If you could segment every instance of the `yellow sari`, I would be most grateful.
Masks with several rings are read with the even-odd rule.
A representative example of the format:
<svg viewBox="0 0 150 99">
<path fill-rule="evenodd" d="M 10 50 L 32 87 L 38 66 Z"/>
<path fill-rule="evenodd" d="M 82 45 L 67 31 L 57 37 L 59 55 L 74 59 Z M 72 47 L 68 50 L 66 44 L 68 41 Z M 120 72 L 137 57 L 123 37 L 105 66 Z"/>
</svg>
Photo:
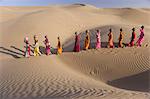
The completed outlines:
<svg viewBox="0 0 150 99">
<path fill-rule="evenodd" d="M 39 46 L 37 42 L 34 47 L 35 47 L 34 50 L 34 56 L 38 56 L 41 55 L 39 48 Z"/>
</svg>

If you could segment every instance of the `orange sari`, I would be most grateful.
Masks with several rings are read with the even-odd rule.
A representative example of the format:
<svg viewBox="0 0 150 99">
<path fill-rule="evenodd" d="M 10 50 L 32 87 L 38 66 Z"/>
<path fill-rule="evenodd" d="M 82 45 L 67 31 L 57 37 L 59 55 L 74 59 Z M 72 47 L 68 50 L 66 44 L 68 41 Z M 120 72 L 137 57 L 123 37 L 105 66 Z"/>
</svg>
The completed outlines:
<svg viewBox="0 0 150 99">
<path fill-rule="evenodd" d="M 62 47 L 59 39 L 58 41 L 57 50 L 57 54 L 60 54 L 58 55 L 62 54 Z"/>
<path fill-rule="evenodd" d="M 114 34 L 110 33 L 107 35 L 109 36 L 108 45 L 109 48 L 113 48 L 114 47 L 113 40 L 113 35 Z"/>
<path fill-rule="evenodd" d="M 119 38 L 119 47 L 123 47 L 123 43 L 122 45 L 123 41 L 123 32 L 121 32 Z"/>
<path fill-rule="evenodd" d="M 85 40 L 85 45 L 84 49 L 86 50 L 89 49 L 90 45 L 90 38 L 89 34 L 87 34 Z"/>
</svg>

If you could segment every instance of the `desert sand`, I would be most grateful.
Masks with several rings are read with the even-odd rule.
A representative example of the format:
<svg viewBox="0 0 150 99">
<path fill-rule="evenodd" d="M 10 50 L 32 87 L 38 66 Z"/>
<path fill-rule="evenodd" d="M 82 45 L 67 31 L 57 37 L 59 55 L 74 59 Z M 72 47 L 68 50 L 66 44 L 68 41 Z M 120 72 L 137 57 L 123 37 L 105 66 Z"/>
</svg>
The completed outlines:
<svg viewBox="0 0 150 99">
<path fill-rule="evenodd" d="M 71 5 L 63 5 L 36 7 L 0 7 L 0 93 L 1 99 L 84 99 L 82 98 L 91 99 L 150 99 L 150 38 L 150 9 L 144 8 L 97 8 L 91 5 L 77 4 Z M 31 44 L 33 44 L 33 35 L 37 34 L 41 48 L 44 48 L 44 36 L 47 34 L 52 47 L 56 48 L 57 44 L 57 37 L 60 36 L 64 51 L 62 55 L 57 55 L 53 54 L 49 56 L 44 55 L 36 57 L 32 56 L 29 58 L 24 58 L 24 37 L 28 36 Z M 118 43 L 119 29 L 122 28 L 125 36 L 123 42 L 128 44 L 130 41 L 132 27 L 136 27 L 136 35 L 139 36 L 139 30 L 141 25 L 145 25 L 145 38 L 142 47 L 136 47 L 114 48 L 113 49 L 107 48 L 109 27 L 113 29 L 114 39 L 115 46 Z M 90 30 L 91 44 L 91 49 L 77 53 L 73 52 L 74 40 L 74 32 L 78 32 L 81 33 L 81 49 L 83 49 L 86 28 Z M 101 30 L 101 35 L 102 49 L 94 49 L 96 40 L 95 32 L 96 28 Z"/>
</svg>

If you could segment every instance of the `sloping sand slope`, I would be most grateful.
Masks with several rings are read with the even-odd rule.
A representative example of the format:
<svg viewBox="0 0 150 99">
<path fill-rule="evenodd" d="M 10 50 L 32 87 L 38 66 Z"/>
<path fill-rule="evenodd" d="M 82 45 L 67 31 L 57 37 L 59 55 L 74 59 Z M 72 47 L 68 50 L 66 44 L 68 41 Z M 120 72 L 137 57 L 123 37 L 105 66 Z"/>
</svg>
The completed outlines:
<svg viewBox="0 0 150 99">
<path fill-rule="evenodd" d="M 3 99 L 44 99 L 57 99 L 62 98 L 60 99 L 73 98 L 81 98 L 97 99 L 101 98 L 108 99 L 113 99 L 120 98 L 125 99 L 129 98 L 134 99 L 145 99 L 143 98 L 148 99 L 150 96 L 148 93 L 144 93 L 132 91 L 126 91 L 124 90 L 111 87 L 100 81 L 98 81 L 83 75 L 80 71 L 77 72 L 67 67 L 68 66 L 72 66 L 74 64 L 66 64 L 62 63 L 60 59 L 59 61 L 59 56 L 43 57 L 33 57 L 29 59 L 24 58 L 18 59 L 7 60 L 2 62 L 1 69 L 1 75 L 0 77 L 1 81 L 0 85 L 1 90 L 0 90 L 2 98 Z M 103 73 L 98 73 L 99 74 L 103 74 L 99 76 L 103 76 L 106 78 L 110 78 L 110 79 L 115 78 L 114 77 L 116 73 L 111 77 L 108 74 L 104 76 Z M 89 67 L 88 65 L 86 66 L 81 68 L 88 73 L 89 68 L 93 71 L 92 67 Z M 110 70 L 111 69 L 103 67 L 101 68 L 97 65 L 98 70 L 105 72 L 106 70 Z M 77 65 L 79 69 L 82 64 L 85 65 L 84 61 L 81 65 Z M 97 73 L 94 71 L 92 75 L 96 75 Z M 44 57 L 44 62 L 43 60 Z"/>
<path fill-rule="evenodd" d="M 83 99 L 83 98 L 94 99 L 149 99 L 150 97 L 149 91 L 150 91 L 149 79 L 150 61 L 150 24 L 150 9 L 134 9 L 130 8 L 118 9 L 107 9 L 97 8 L 90 5 L 76 4 L 74 5 L 57 6 L 37 7 L 0 7 L 0 64 L 0 95 L 2 99 L 74 99 L 78 98 Z M 43 41 L 45 35 L 47 35 L 53 48 L 57 46 L 57 37 L 59 35 L 63 44 L 64 52 L 61 56 L 53 55 L 47 56 L 43 55 L 39 57 L 24 58 L 24 45 L 23 40 L 26 35 L 30 38 L 30 43 L 33 44 L 33 35 L 38 35 L 41 47 L 44 47 Z M 137 37 L 139 34 L 139 29 L 141 25 L 145 25 L 145 39 L 141 48 L 134 47 L 118 48 L 110 49 L 106 48 L 108 38 L 107 36 L 109 27 L 113 29 L 115 46 L 117 46 L 119 30 L 122 26 L 125 37 L 123 41 L 125 43 L 129 43 L 131 35 L 132 26 L 136 28 Z M 74 31 L 81 33 L 81 48 L 83 49 L 85 35 L 84 31 L 90 28 L 91 44 L 91 49 L 77 53 L 72 52 L 74 44 Z M 101 33 L 102 49 L 94 49 L 96 40 L 95 35 L 96 29 L 100 29 Z"/>
<path fill-rule="evenodd" d="M 150 64 L 149 55 L 147 54 L 147 50 L 149 49 L 145 49 L 139 48 L 140 49 L 134 48 L 127 48 L 123 50 L 118 48 L 119 49 L 109 49 L 103 48 L 105 49 L 95 50 L 91 50 L 86 52 L 84 51 L 80 53 L 74 54 L 76 53 L 66 53 L 60 57 L 62 58 L 60 59 L 64 60 L 68 67 L 72 67 L 72 68 L 85 74 L 98 79 L 104 82 L 112 84 L 111 83 L 111 81 L 121 78 L 122 78 L 143 72 L 144 72 L 150 69 L 149 64 Z M 148 79 L 144 80 L 143 80 L 139 82 L 136 82 L 137 77 L 134 82 L 134 79 L 132 84 L 137 84 L 137 86 L 134 90 L 140 90 L 138 87 L 145 86 L 146 90 L 142 89 L 141 90 L 146 91 L 150 90 L 149 89 L 149 84 L 148 86 L 149 79 L 148 81 L 149 76 L 147 75 L 144 77 Z M 132 88 L 129 83 L 127 89 L 132 89 Z M 125 83 L 124 86 L 122 84 L 122 88 L 123 87 L 127 85 Z M 143 84 L 139 84 L 142 82 L 143 82 Z M 145 83 L 147 84 L 144 84 Z M 119 85 L 118 86 L 119 88 Z"/>
</svg>

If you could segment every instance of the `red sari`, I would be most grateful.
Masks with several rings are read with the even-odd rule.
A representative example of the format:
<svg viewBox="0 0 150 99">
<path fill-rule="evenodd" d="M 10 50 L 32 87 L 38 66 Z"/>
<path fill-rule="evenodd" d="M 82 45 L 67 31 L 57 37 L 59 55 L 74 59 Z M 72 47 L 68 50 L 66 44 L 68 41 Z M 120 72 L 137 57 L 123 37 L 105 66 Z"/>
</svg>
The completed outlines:
<svg viewBox="0 0 150 99">
<path fill-rule="evenodd" d="M 80 50 L 80 35 L 76 35 L 75 39 L 74 52 L 79 52 Z"/>
<path fill-rule="evenodd" d="M 134 42 L 136 37 L 136 33 L 134 32 L 132 32 L 132 35 L 131 40 L 129 44 L 130 47 L 134 46 Z"/>
</svg>

